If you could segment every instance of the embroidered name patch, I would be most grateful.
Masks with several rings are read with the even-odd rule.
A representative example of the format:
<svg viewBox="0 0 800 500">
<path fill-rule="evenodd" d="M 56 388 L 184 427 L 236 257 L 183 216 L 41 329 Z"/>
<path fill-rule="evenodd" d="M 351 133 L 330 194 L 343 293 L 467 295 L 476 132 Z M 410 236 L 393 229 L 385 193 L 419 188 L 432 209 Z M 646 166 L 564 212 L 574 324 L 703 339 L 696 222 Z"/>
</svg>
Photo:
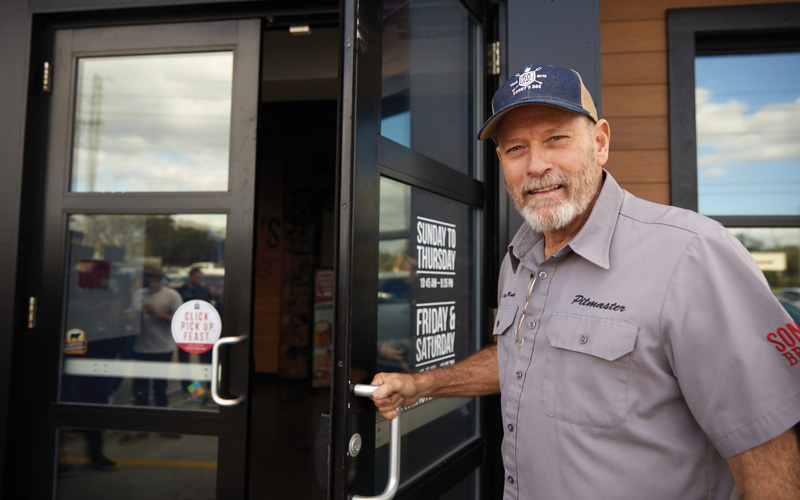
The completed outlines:
<svg viewBox="0 0 800 500">
<path fill-rule="evenodd" d="M 595 301 L 588 297 L 578 294 L 580 295 L 576 295 L 571 304 L 577 304 L 582 306 L 595 308 L 614 311 L 620 312 L 625 311 L 626 307 L 615 302 L 614 303 L 604 302 L 599 302 Z"/>
</svg>

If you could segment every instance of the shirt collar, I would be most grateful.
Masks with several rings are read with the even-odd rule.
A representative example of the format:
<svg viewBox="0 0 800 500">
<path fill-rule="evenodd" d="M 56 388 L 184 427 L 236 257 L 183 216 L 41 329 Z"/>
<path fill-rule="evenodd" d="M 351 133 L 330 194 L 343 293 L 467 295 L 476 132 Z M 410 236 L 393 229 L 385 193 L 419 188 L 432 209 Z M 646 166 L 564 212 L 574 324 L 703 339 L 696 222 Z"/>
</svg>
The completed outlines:
<svg viewBox="0 0 800 500">
<path fill-rule="evenodd" d="M 610 269 L 610 261 L 609 257 L 610 245 L 624 196 L 624 192 L 611 174 L 604 170 L 604 182 L 599 195 L 586 222 L 579 232 L 567 245 L 571 250 L 590 262 L 605 269 Z M 515 273 L 521 260 L 533 259 L 536 264 L 543 258 L 543 235 L 533 230 L 527 224 L 523 224 L 508 247 L 512 268 Z M 541 255 L 528 255 L 535 246 Z M 555 254 L 562 256 L 566 247 Z"/>
</svg>

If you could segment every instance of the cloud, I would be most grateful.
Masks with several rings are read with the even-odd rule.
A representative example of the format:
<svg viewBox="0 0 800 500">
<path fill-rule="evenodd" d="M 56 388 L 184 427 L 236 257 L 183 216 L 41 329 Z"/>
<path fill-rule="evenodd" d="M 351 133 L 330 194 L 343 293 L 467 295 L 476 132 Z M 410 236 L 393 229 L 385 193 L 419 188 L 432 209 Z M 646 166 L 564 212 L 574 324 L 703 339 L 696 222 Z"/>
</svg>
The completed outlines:
<svg viewBox="0 0 800 500">
<path fill-rule="evenodd" d="M 763 161 L 800 161 L 800 98 L 786 102 L 769 104 L 754 111 L 744 102 L 734 99 L 722 102 L 712 102 L 713 92 L 699 87 L 696 91 L 696 118 L 699 156 L 698 163 L 706 176 L 719 176 L 725 166 Z"/>
<path fill-rule="evenodd" d="M 700 173 L 705 177 L 712 178 L 716 178 L 723 177 L 728 174 L 728 170 L 721 166 L 714 166 L 705 169 Z"/>
<path fill-rule="evenodd" d="M 88 58 L 80 59 L 79 105 L 76 121 L 74 171 L 82 178 L 77 189 L 88 190 L 88 175 L 94 161 L 95 191 L 218 191 L 227 189 L 228 164 L 230 139 L 233 54 L 229 52 Z"/>
</svg>

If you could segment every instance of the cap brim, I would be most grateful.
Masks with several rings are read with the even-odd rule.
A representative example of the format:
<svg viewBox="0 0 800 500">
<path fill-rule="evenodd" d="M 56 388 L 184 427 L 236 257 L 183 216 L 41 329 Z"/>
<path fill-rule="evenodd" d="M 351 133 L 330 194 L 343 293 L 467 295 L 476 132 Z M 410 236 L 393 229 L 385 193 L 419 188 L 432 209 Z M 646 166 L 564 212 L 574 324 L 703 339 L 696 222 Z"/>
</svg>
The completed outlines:
<svg viewBox="0 0 800 500">
<path fill-rule="evenodd" d="M 546 105 L 562 109 L 586 116 L 591 117 L 591 113 L 586 110 L 564 102 L 551 99 L 531 99 L 513 103 L 495 112 L 484 124 L 480 130 L 478 136 L 479 140 L 494 138 L 496 129 L 503 117 L 514 108 L 526 105 Z"/>
</svg>

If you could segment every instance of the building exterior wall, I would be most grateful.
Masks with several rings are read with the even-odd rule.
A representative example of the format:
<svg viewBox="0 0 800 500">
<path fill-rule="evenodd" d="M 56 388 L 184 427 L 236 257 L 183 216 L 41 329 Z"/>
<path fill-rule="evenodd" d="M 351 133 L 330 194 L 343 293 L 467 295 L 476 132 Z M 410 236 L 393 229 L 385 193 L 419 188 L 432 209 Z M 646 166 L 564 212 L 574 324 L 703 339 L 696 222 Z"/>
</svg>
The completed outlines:
<svg viewBox="0 0 800 500">
<path fill-rule="evenodd" d="M 603 101 L 601 87 L 601 71 L 599 17 L 599 0 L 568 0 L 556 2 L 547 2 L 524 0 L 507 0 L 506 31 L 500 33 L 501 45 L 506 46 L 505 68 L 501 68 L 500 83 L 528 64 L 554 65 L 572 68 L 579 72 L 585 85 L 594 98 L 598 110 L 602 115 Z M 502 258 L 506 247 L 524 221 L 506 194 L 505 186 L 502 180 L 498 182 L 498 202 L 499 208 L 498 239 L 501 243 L 498 255 Z M 486 144 L 493 150 L 493 144 Z"/>
<path fill-rule="evenodd" d="M 666 205 L 670 203 L 669 150 L 669 118 L 666 10 L 676 8 L 713 7 L 773 3 L 792 3 L 784 0 L 653 0 L 645 2 L 626 0 L 600 0 L 600 43 L 602 74 L 603 117 L 610 121 L 612 133 L 612 145 L 608 168 L 622 185 L 637 196 Z"/>
</svg>

